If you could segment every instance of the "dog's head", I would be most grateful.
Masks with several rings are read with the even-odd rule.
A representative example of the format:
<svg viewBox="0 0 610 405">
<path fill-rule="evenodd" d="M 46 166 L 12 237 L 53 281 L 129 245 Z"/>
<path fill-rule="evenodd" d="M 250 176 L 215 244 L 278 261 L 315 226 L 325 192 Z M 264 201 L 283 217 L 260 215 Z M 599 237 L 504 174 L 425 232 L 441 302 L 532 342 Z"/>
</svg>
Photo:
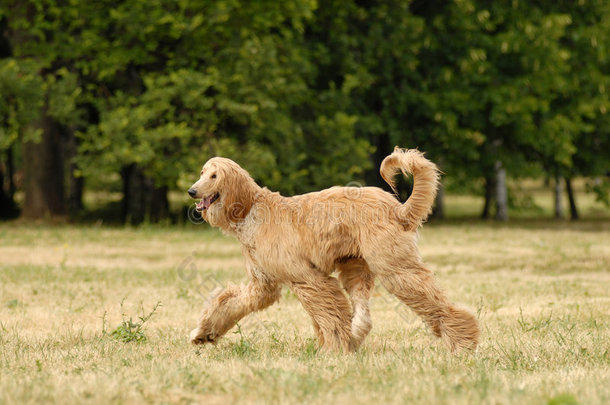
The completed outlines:
<svg viewBox="0 0 610 405">
<path fill-rule="evenodd" d="M 236 163 L 229 159 L 220 157 L 214 157 L 207 161 L 200 172 L 200 179 L 189 188 L 188 193 L 193 199 L 200 199 L 195 208 L 201 213 L 202 218 L 212 225 L 223 227 L 230 222 L 235 222 L 245 217 L 250 210 L 257 186 L 247 172 Z"/>
</svg>

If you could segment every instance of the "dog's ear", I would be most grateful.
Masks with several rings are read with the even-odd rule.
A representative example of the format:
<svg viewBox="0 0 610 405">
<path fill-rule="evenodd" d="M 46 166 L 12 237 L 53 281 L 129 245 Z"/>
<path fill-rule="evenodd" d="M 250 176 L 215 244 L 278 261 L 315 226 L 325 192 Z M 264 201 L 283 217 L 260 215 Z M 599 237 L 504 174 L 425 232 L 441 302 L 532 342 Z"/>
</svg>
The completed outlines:
<svg viewBox="0 0 610 405">
<path fill-rule="evenodd" d="M 221 181 L 224 197 L 222 201 L 226 218 L 229 222 L 237 222 L 242 220 L 247 216 L 251 209 L 255 199 L 257 185 L 245 170 L 234 163 L 234 165 L 219 165 L 218 171 L 222 173 Z"/>
</svg>

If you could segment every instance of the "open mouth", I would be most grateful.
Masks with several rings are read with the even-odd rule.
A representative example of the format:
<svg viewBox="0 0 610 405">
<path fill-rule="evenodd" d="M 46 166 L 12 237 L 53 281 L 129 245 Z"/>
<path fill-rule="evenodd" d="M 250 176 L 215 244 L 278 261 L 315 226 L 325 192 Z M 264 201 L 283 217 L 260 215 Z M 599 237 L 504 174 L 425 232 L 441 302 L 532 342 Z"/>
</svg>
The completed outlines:
<svg viewBox="0 0 610 405">
<path fill-rule="evenodd" d="M 197 203 L 196 208 L 196 210 L 201 212 L 202 211 L 207 210 L 211 205 L 213 203 L 220 197 L 219 193 L 215 193 L 207 197 L 201 199 L 201 201 Z"/>
</svg>

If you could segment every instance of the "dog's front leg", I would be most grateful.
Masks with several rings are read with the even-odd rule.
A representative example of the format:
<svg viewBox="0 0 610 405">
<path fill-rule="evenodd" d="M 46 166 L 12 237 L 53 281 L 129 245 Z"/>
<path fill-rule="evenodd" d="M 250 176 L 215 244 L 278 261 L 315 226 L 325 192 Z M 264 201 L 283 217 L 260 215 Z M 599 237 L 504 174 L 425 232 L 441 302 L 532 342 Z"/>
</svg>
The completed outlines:
<svg viewBox="0 0 610 405">
<path fill-rule="evenodd" d="M 253 279 L 246 285 L 232 285 L 228 287 L 215 297 L 209 306 L 204 311 L 200 319 L 198 327 L 191 331 L 190 336 L 190 341 L 194 344 L 213 343 L 221 337 L 241 319 L 248 314 L 265 308 L 271 305 L 279 299 L 281 291 L 280 285 L 264 283 Z"/>
</svg>

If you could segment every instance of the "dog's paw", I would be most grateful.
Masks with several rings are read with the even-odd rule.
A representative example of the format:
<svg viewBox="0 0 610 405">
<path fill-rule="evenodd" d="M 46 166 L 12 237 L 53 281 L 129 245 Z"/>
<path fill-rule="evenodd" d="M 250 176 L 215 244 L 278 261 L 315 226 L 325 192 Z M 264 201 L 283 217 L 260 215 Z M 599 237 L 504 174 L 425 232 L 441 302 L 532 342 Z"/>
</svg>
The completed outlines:
<svg viewBox="0 0 610 405">
<path fill-rule="evenodd" d="M 192 344 L 196 345 L 208 343 L 215 343 L 216 337 L 214 333 L 209 333 L 202 330 L 198 328 L 191 330 L 190 334 L 189 339 Z"/>
</svg>

